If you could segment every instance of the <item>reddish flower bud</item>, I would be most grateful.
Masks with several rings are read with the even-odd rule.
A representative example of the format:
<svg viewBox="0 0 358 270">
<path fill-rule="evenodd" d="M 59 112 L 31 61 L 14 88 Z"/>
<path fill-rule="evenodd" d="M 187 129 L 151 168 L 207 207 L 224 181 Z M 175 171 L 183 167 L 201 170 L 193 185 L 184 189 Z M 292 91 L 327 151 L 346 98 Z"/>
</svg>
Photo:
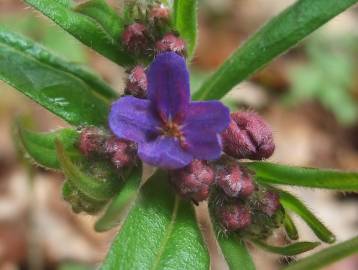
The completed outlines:
<svg viewBox="0 0 358 270">
<path fill-rule="evenodd" d="M 162 5 L 157 5 L 159 6 L 154 6 L 150 11 L 150 13 L 149 18 L 153 21 L 159 23 L 165 23 L 169 21 L 170 13 L 170 9 Z"/>
<path fill-rule="evenodd" d="M 136 158 L 136 148 L 134 144 L 133 143 L 123 139 L 119 139 L 114 136 L 111 136 L 105 143 L 105 150 L 106 154 L 110 157 L 112 163 L 115 167 L 119 169 L 125 167 L 127 167 L 131 165 L 135 162 Z"/>
<path fill-rule="evenodd" d="M 139 98 L 145 98 L 147 94 L 147 75 L 146 77 L 145 69 L 141 66 L 137 66 L 129 73 L 127 84 L 125 90 L 125 94 L 130 95 L 132 95 Z"/>
<path fill-rule="evenodd" d="M 266 191 L 268 192 L 265 192 L 261 200 L 261 210 L 266 214 L 271 217 L 272 216 L 277 212 L 280 207 L 279 195 L 277 193 L 270 191 Z"/>
<path fill-rule="evenodd" d="M 79 149 L 82 154 L 88 157 L 92 154 L 97 154 L 102 152 L 103 150 L 103 145 L 105 140 L 105 136 L 103 131 L 95 127 L 87 127 L 82 130 L 80 134 L 79 145 Z"/>
<path fill-rule="evenodd" d="M 224 191 L 227 196 L 232 197 L 236 197 L 241 196 L 246 197 L 250 195 L 254 191 L 255 187 L 251 176 L 247 170 L 241 167 L 235 162 L 228 162 L 217 166 L 216 175 L 216 182 L 219 187 Z"/>
<path fill-rule="evenodd" d="M 273 154 L 275 147 L 272 132 L 270 128 L 258 114 L 251 112 L 236 112 L 231 114 L 231 121 L 229 127 L 222 133 L 222 137 L 224 152 L 233 157 L 238 158 L 246 158 L 255 160 L 259 160 L 268 158 Z"/>
<path fill-rule="evenodd" d="M 185 44 L 184 40 L 178 37 L 171 33 L 167 33 L 169 34 L 164 35 L 162 39 L 156 42 L 155 47 L 156 51 L 158 54 L 163 52 L 172 51 L 182 56 L 186 55 L 185 54 Z"/>
<path fill-rule="evenodd" d="M 181 169 L 175 170 L 171 172 L 171 181 L 178 194 L 185 198 L 190 199 L 197 203 L 204 200 L 208 198 L 211 185 L 214 180 L 214 173 L 210 166 L 204 161 L 195 160 L 187 166 Z"/>
<path fill-rule="evenodd" d="M 140 23 L 134 23 L 128 26 L 127 26 L 123 33 L 122 37 L 122 41 L 125 46 L 126 46 L 127 50 L 134 53 L 138 53 L 143 51 L 147 47 L 149 42 L 148 33 L 146 26 Z"/>
<path fill-rule="evenodd" d="M 216 213 L 219 220 L 219 221 L 224 228 L 229 231 L 234 231 L 245 228 L 246 227 L 250 225 L 252 221 L 250 212 L 245 206 L 240 203 L 236 202 L 230 202 L 232 203 L 227 203 L 221 206 L 216 209 Z"/>
</svg>

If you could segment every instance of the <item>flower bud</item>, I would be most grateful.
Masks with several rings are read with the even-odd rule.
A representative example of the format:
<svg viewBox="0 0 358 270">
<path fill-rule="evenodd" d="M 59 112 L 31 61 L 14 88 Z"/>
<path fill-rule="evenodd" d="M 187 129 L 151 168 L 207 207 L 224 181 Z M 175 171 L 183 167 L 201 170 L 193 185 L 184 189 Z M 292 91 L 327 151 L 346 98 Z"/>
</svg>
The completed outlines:
<svg viewBox="0 0 358 270">
<path fill-rule="evenodd" d="M 171 182 L 179 195 L 185 198 L 190 199 L 197 203 L 204 200 L 208 198 L 211 185 L 214 180 L 214 173 L 210 166 L 204 161 L 195 160 L 186 167 L 171 172 Z"/>
<path fill-rule="evenodd" d="M 136 149 L 135 144 L 126 140 L 117 138 L 115 136 L 111 136 L 105 143 L 105 152 L 110 158 L 113 165 L 118 169 L 125 167 L 132 166 L 136 159 Z"/>
<path fill-rule="evenodd" d="M 139 53 L 145 50 L 148 45 L 149 42 L 148 33 L 147 29 L 145 25 L 140 23 L 133 23 L 125 28 L 125 29 L 122 36 L 122 41 L 125 46 L 127 50 L 133 53 Z"/>
<path fill-rule="evenodd" d="M 157 23 L 164 23 L 169 22 L 170 13 L 170 9 L 162 5 L 158 5 L 156 6 L 155 6 L 150 10 L 149 19 Z"/>
<path fill-rule="evenodd" d="M 266 191 L 263 195 L 262 199 L 261 200 L 261 211 L 265 213 L 267 215 L 271 217 L 272 216 L 277 212 L 280 207 L 279 195 L 276 193 L 272 191 Z"/>
<path fill-rule="evenodd" d="M 169 51 L 172 51 L 182 56 L 185 56 L 185 44 L 184 40 L 178 37 L 171 33 L 168 33 L 164 35 L 162 39 L 156 42 L 155 47 L 157 54 Z"/>
<path fill-rule="evenodd" d="M 105 135 L 103 131 L 98 128 L 94 127 L 87 127 L 82 130 L 80 134 L 79 145 L 79 149 L 82 154 L 88 157 L 89 156 L 93 154 L 97 154 L 102 152 L 105 139 Z"/>
<path fill-rule="evenodd" d="M 226 203 L 216 209 L 216 213 L 220 223 L 226 230 L 231 231 L 236 231 L 245 228 L 251 224 L 251 214 L 250 212 L 245 206 L 238 202 L 229 202 L 231 203 Z"/>
<path fill-rule="evenodd" d="M 231 161 L 218 165 L 216 168 L 216 184 L 224 191 L 227 196 L 232 197 L 236 197 L 241 196 L 246 197 L 250 195 L 254 191 L 255 187 L 251 176 L 247 170 L 241 167 L 235 162 L 229 162 Z"/>
<path fill-rule="evenodd" d="M 144 68 L 141 66 L 135 66 L 137 67 L 133 68 L 128 77 L 127 85 L 126 86 L 125 90 L 125 94 L 134 96 L 138 98 L 145 98 L 147 94 L 147 77 Z"/>
<path fill-rule="evenodd" d="M 269 158 L 273 154 L 275 147 L 272 132 L 270 128 L 258 114 L 251 112 L 236 112 L 231 114 L 231 121 L 229 126 L 222 134 L 222 139 L 224 152 L 233 157 L 240 159 L 244 158 L 258 160 Z"/>
</svg>

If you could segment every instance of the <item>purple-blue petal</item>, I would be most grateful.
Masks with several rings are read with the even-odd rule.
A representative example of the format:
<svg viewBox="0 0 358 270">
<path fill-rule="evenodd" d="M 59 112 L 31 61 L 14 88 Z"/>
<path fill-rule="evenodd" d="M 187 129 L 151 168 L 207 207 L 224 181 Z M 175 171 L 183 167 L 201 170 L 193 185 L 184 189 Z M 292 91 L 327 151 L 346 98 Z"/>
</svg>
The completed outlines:
<svg viewBox="0 0 358 270">
<path fill-rule="evenodd" d="M 200 102 L 194 102 L 190 103 L 186 117 L 183 125 L 186 130 L 196 130 L 204 136 L 206 132 L 220 133 L 222 131 L 227 128 L 230 122 L 230 113 L 228 108 L 218 101 L 204 101 Z"/>
<path fill-rule="evenodd" d="M 185 130 L 185 145 L 186 143 L 185 149 L 194 156 L 195 159 L 208 160 L 215 160 L 220 158 L 222 151 L 222 147 L 221 140 L 219 134 L 212 132 L 200 132 L 200 130 Z"/>
<path fill-rule="evenodd" d="M 171 119 L 178 121 L 184 118 L 190 101 L 190 92 L 189 75 L 184 58 L 173 52 L 167 52 L 158 55 L 149 67 L 147 75 L 148 81 L 148 97 L 153 103 L 162 119 L 162 120 Z"/>
<path fill-rule="evenodd" d="M 139 99 L 131 96 L 127 96 L 119 99 L 119 100 L 112 104 L 111 110 L 109 116 L 109 126 L 112 131 L 117 137 L 122 138 L 136 142 L 141 143 L 146 141 L 152 139 L 157 136 L 158 132 L 157 128 L 160 124 L 160 120 L 156 116 L 156 115 L 149 100 Z"/>
<path fill-rule="evenodd" d="M 185 166 L 189 164 L 193 160 L 193 156 L 189 153 L 182 149 L 178 141 L 173 138 L 164 136 L 160 136 L 155 140 L 138 145 L 138 154 L 141 160 L 148 164 L 158 167 L 168 169 L 177 169 Z"/>
<path fill-rule="evenodd" d="M 186 118 L 183 124 L 182 129 L 185 139 L 186 150 L 192 154 L 196 159 L 211 160 L 219 159 L 222 151 L 222 147 L 219 134 L 221 132 L 230 124 L 230 114 L 228 108 L 224 106 L 221 102 L 215 101 L 206 101 L 204 102 L 192 102 L 189 106 Z"/>
</svg>

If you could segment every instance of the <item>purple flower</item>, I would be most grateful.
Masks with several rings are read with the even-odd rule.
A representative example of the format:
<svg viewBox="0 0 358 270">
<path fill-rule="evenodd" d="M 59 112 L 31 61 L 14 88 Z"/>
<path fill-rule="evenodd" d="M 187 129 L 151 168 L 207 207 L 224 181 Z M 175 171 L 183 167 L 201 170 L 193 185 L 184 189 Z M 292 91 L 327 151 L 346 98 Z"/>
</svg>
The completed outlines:
<svg viewBox="0 0 358 270">
<path fill-rule="evenodd" d="M 220 157 L 222 149 L 219 135 L 229 124 L 230 118 L 228 109 L 218 101 L 196 102 L 190 102 L 190 96 L 189 77 L 184 58 L 173 52 L 167 52 L 158 55 L 150 66 L 148 72 L 148 100 L 140 99 L 130 96 L 123 97 L 113 104 L 109 117 L 109 125 L 113 133 L 120 138 L 136 142 L 138 146 L 138 155 L 142 161 L 155 166 L 168 169 L 176 169 L 188 165 L 193 159 L 214 160 Z"/>
</svg>

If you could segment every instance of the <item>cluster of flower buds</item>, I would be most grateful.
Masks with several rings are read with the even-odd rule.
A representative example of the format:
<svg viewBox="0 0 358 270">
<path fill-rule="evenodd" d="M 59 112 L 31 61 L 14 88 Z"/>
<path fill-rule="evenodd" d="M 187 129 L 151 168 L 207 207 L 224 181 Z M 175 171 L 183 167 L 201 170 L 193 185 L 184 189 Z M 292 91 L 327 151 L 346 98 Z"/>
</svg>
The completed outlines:
<svg viewBox="0 0 358 270">
<path fill-rule="evenodd" d="M 185 41 L 176 35 L 170 25 L 170 10 L 162 5 L 158 5 L 152 7 L 148 13 L 147 18 L 140 22 L 135 22 L 126 26 L 122 35 L 122 43 L 127 51 L 137 56 L 153 56 L 152 52 L 160 53 L 167 51 L 173 51 L 181 55 L 185 54 Z"/>
<path fill-rule="evenodd" d="M 209 198 L 209 204 L 213 214 L 225 232 L 237 232 L 259 238 L 265 238 L 271 235 L 272 231 L 283 223 L 283 209 L 280 204 L 278 195 L 275 191 L 266 189 L 254 182 L 252 173 L 235 159 L 245 159 L 262 160 L 271 156 L 275 148 L 272 131 L 259 115 L 253 112 L 236 112 L 231 115 L 231 122 L 229 126 L 221 135 L 225 154 L 219 161 L 209 162 L 196 160 L 186 167 L 173 171 L 171 180 L 178 194 L 197 203 Z"/>
<path fill-rule="evenodd" d="M 170 22 L 170 9 L 162 5 L 155 5 L 150 7 L 149 11 L 146 15 L 146 19 L 127 25 L 122 34 L 122 43 L 127 51 L 133 54 L 139 58 L 147 58 L 151 59 L 156 55 L 165 52 L 172 51 L 182 56 L 186 56 L 186 46 L 184 40 L 179 37 L 171 27 Z M 139 65 L 128 71 L 128 78 L 125 90 L 125 95 L 132 95 L 138 98 L 146 98 L 147 90 L 147 78 L 144 66 Z"/>
<path fill-rule="evenodd" d="M 210 198 L 209 203 L 212 214 L 215 218 L 224 232 L 235 232 L 239 234 L 256 238 L 264 239 L 272 234 L 273 230 L 281 226 L 283 222 L 284 213 L 279 201 L 279 196 L 275 191 L 269 190 L 257 185 L 255 189 L 249 197 L 240 197 L 240 196 L 233 198 L 229 197 L 221 190 L 215 190 Z"/>
<path fill-rule="evenodd" d="M 171 181 L 177 193 L 186 199 L 189 199 L 197 203 L 208 199 L 210 191 L 213 187 L 218 187 L 223 191 L 225 195 L 231 198 L 242 197 L 247 197 L 254 191 L 255 186 L 249 171 L 242 167 L 236 162 L 224 157 L 223 159 L 217 162 L 209 163 L 205 161 L 195 160 L 187 166 L 183 168 L 171 171 Z"/>
<path fill-rule="evenodd" d="M 94 127 L 87 127 L 81 130 L 80 137 L 78 145 L 80 151 L 84 156 L 89 157 L 97 157 L 109 159 L 114 167 L 117 169 L 121 169 L 123 168 L 132 166 L 136 161 L 136 145 L 133 143 L 123 139 L 119 139 L 112 135 L 108 135 L 106 132 L 101 129 Z"/>
</svg>

